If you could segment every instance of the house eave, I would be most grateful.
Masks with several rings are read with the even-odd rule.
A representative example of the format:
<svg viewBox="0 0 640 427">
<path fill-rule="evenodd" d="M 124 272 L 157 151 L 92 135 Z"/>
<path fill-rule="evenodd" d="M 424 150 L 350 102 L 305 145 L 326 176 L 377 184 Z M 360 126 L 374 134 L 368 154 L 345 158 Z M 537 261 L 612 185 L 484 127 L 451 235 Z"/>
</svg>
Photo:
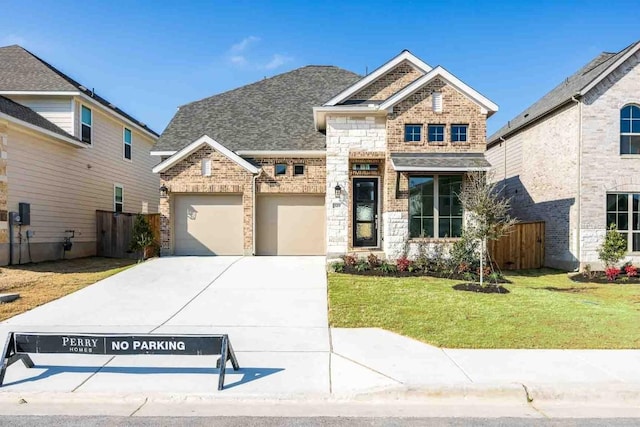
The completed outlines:
<svg viewBox="0 0 640 427">
<path fill-rule="evenodd" d="M 32 124 L 18 119 L 12 116 L 8 115 L 4 113 L 0 113 L 0 118 L 7 121 L 25 128 L 31 131 L 37 132 L 45 135 L 72 146 L 76 148 L 87 148 L 87 145 L 81 142 L 65 136 L 56 133 Z"/>
</svg>

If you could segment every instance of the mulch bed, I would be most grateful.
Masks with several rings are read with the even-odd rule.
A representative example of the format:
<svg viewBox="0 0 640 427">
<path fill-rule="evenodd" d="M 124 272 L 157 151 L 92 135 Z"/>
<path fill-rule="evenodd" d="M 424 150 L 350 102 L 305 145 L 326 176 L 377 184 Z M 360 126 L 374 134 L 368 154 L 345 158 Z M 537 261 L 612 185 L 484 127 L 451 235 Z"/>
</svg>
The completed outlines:
<svg viewBox="0 0 640 427">
<path fill-rule="evenodd" d="M 640 276 L 631 277 L 627 277 L 624 273 L 617 276 L 616 280 L 612 281 L 609 280 L 604 272 L 600 271 L 592 272 L 590 276 L 587 276 L 581 273 L 570 276 L 570 279 L 575 282 L 582 283 L 607 284 L 640 284 Z"/>
<path fill-rule="evenodd" d="M 441 272 L 430 271 L 424 272 L 426 271 L 396 271 L 388 273 L 384 273 L 378 269 L 371 269 L 363 271 L 358 271 L 352 266 L 345 266 L 343 273 L 348 274 L 365 276 L 384 277 L 396 277 L 400 278 L 409 277 L 429 277 L 458 280 L 465 280 L 465 277 L 461 274 L 453 274 Z M 504 278 L 500 278 L 497 283 L 511 283 L 510 281 Z M 490 282 L 494 282 L 493 278 Z M 468 276 L 466 280 L 469 280 Z"/>
<path fill-rule="evenodd" d="M 511 292 L 502 286 L 498 285 L 491 284 L 482 286 L 478 283 L 463 283 L 452 286 L 452 288 L 456 290 L 473 292 L 482 293 L 490 293 L 507 294 Z"/>
</svg>

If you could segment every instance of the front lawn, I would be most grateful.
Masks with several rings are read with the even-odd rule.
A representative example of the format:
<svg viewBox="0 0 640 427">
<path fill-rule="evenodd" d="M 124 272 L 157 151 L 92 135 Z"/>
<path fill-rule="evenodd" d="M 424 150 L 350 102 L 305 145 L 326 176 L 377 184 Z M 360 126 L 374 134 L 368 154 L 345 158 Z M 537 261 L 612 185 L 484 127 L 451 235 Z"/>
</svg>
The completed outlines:
<svg viewBox="0 0 640 427">
<path fill-rule="evenodd" d="M 86 258 L 46 262 L 7 267 L 0 267 L 0 293 L 20 293 L 19 299 L 9 303 L 0 303 L 0 321 L 4 320 L 71 293 L 128 268 L 137 261 L 129 259 L 122 259 L 92 257 Z"/>
<path fill-rule="evenodd" d="M 329 273 L 329 314 L 331 327 L 379 327 L 441 347 L 460 348 L 640 348 L 640 285 L 577 283 L 569 279 L 566 273 L 548 269 L 506 274 L 511 283 L 503 286 L 511 292 L 507 294 L 487 294 L 453 290 L 452 286 L 461 281 L 424 277 L 397 278 L 361 276 Z"/>
</svg>

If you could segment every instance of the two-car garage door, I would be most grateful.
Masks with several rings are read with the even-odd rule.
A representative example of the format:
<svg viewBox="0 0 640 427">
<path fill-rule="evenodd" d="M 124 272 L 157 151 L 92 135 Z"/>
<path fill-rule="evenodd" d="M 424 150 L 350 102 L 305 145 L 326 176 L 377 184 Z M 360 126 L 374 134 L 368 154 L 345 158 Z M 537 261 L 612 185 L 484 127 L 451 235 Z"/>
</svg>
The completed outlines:
<svg viewBox="0 0 640 427">
<path fill-rule="evenodd" d="M 175 195 L 174 209 L 175 251 L 176 255 L 240 255 L 244 254 L 243 221 L 244 215 L 241 195 Z M 256 243 L 258 255 L 325 255 L 325 214 L 324 195 L 261 195 L 257 197 L 256 222 Z"/>
</svg>

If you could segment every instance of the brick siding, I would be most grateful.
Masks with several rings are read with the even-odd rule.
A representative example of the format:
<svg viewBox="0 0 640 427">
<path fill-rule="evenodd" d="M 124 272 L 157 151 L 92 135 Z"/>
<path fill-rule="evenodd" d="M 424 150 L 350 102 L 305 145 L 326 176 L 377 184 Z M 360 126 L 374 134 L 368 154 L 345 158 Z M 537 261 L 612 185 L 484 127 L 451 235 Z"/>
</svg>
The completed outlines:
<svg viewBox="0 0 640 427">
<path fill-rule="evenodd" d="M 422 76 L 421 72 L 417 70 L 408 63 L 404 61 L 366 87 L 362 89 L 350 97 L 349 100 L 370 100 L 381 101 L 385 100 L 418 78 Z"/>
</svg>

